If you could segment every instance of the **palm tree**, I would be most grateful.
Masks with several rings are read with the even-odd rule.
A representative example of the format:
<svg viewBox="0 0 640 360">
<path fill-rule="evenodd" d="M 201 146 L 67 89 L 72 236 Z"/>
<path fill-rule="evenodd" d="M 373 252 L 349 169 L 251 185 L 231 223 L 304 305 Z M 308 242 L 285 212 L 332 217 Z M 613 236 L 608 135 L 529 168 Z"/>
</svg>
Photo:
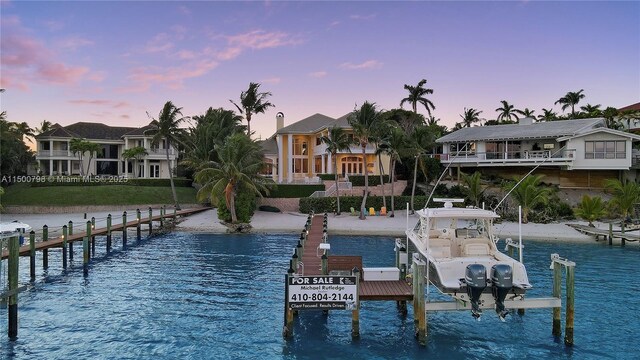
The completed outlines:
<svg viewBox="0 0 640 360">
<path fill-rule="evenodd" d="M 611 129 L 619 129 L 622 125 L 616 120 L 617 116 L 618 118 L 619 112 L 616 108 L 612 107 L 607 107 L 603 112 L 602 116 L 604 117 L 606 124 L 607 127 Z"/>
<path fill-rule="evenodd" d="M 321 140 L 326 146 L 326 152 L 336 160 L 333 162 L 336 192 L 337 212 L 337 216 L 341 214 L 340 203 L 340 198 L 338 180 L 337 153 L 343 151 L 348 150 L 350 153 L 350 146 L 352 142 L 342 127 L 332 126 L 328 131 L 328 136 L 322 136 Z"/>
<path fill-rule="evenodd" d="M 553 121 L 557 119 L 557 112 L 556 114 L 553 110 L 542 108 L 543 114 L 537 116 L 538 121 Z"/>
<path fill-rule="evenodd" d="M 393 126 L 385 142 L 385 151 L 388 155 L 390 160 L 390 164 L 389 166 L 391 174 L 390 173 L 391 191 L 391 208 L 390 217 L 394 217 L 395 205 L 394 198 L 395 190 L 394 192 L 395 171 L 396 163 L 401 162 L 401 155 L 405 150 L 407 146 L 407 137 L 403 130 Z"/>
<path fill-rule="evenodd" d="M 365 101 L 359 109 L 355 109 L 348 117 L 348 121 L 354 132 L 354 137 L 362 149 L 363 168 L 365 183 L 365 188 L 363 198 L 360 209 L 360 219 L 365 221 L 365 208 L 368 192 L 368 166 L 366 152 L 367 145 L 373 140 L 376 127 L 381 123 L 383 118 L 382 111 L 380 111 L 376 108 L 376 104 Z"/>
<path fill-rule="evenodd" d="M 531 209 L 540 204 L 544 204 L 548 203 L 549 196 L 551 195 L 551 188 L 541 186 L 541 180 L 544 175 L 530 175 L 520 182 L 516 187 L 517 181 L 508 184 L 509 188 L 516 186 L 511 193 L 511 197 L 522 207 L 522 223 L 528 223 L 528 215 Z"/>
<path fill-rule="evenodd" d="M 224 199 L 226 206 L 230 213 L 232 223 L 238 223 L 235 201 L 239 190 L 246 191 L 262 196 L 262 192 L 267 194 L 269 190 L 270 180 L 261 176 L 259 172 L 264 166 L 259 145 L 250 139 L 247 134 L 237 133 L 228 137 L 225 143 L 218 152 L 219 160 L 210 162 L 210 167 L 204 168 L 195 174 L 195 181 L 203 186 L 197 193 L 200 200 L 210 197 L 212 201 L 218 202 Z"/>
<path fill-rule="evenodd" d="M 173 169 L 171 168 L 170 151 L 171 145 L 182 143 L 185 136 L 185 131 L 178 126 L 188 118 L 182 117 L 181 108 L 176 107 L 171 101 L 167 101 L 160 112 L 157 119 L 153 119 L 150 124 L 154 128 L 145 131 L 145 135 L 152 135 L 151 142 L 152 146 L 157 146 L 165 139 L 165 148 L 167 163 L 175 209 L 180 210 L 174 184 L 173 175 Z"/>
<path fill-rule="evenodd" d="M 575 92 L 567 92 L 567 94 L 556 101 L 554 104 L 562 104 L 562 111 L 570 107 L 571 109 L 571 118 L 575 118 L 575 107 L 579 102 L 579 101 L 586 96 L 582 93 L 584 89 L 579 90 L 581 91 Z"/>
<path fill-rule="evenodd" d="M 72 138 L 70 141 L 70 145 L 69 149 L 76 157 L 77 155 L 80 162 L 80 169 L 81 175 L 88 175 L 90 170 L 91 162 L 93 158 L 97 152 L 101 151 L 101 147 L 99 144 L 90 142 L 86 140 L 78 138 Z M 89 158 L 87 162 L 87 168 L 85 172 L 84 168 L 84 159 L 87 152 L 89 153 Z"/>
<path fill-rule="evenodd" d="M 621 181 L 617 179 L 607 179 L 605 182 L 605 189 L 612 193 L 613 197 L 608 204 L 621 213 L 623 218 L 627 218 L 633 210 L 636 203 L 640 202 L 640 187 L 636 182 L 626 181 Z"/>
<path fill-rule="evenodd" d="M 521 115 L 526 118 L 531 118 L 535 119 L 536 117 L 534 114 L 535 111 L 527 108 L 523 109 L 525 110 L 520 110 L 516 109 L 515 112 Z"/>
<path fill-rule="evenodd" d="M 475 123 L 479 123 L 482 119 L 478 116 L 483 112 L 473 108 L 466 109 L 468 108 L 464 108 L 464 111 L 462 115 L 459 116 L 462 118 L 462 127 L 471 127 L 471 125 Z"/>
<path fill-rule="evenodd" d="M 37 127 L 36 126 L 35 131 L 37 134 L 41 134 L 52 129 L 52 125 L 54 125 L 49 121 L 47 120 L 43 120 L 40 125 L 40 127 Z"/>
<path fill-rule="evenodd" d="M 427 81 L 426 79 L 423 79 L 415 86 L 405 84 L 404 89 L 408 91 L 409 95 L 401 100 L 400 104 L 401 108 L 405 102 L 409 102 L 412 106 L 413 113 L 417 113 L 417 104 L 419 103 L 423 105 L 427 111 L 428 114 L 431 115 L 431 110 L 435 110 L 434 104 L 428 99 L 424 96 L 429 94 L 433 94 L 433 89 L 423 88 Z"/>
<path fill-rule="evenodd" d="M 502 105 L 503 106 L 494 110 L 499 113 L 497 120 L 499 122 L 511 122 L 514 117 L 516 121 L 520 118 L 516 115 L 517 110 L 515 109 L 513 105 L 509 104 L 506 100 L 501 100 Z"/>
<path fill-rule="evenodd" d="M 602 110 L 600 110 L 601 104 L 594 105 L 588 104 L 584 105 L 586 106 L 581 106 L 580 109 L 588 116 L 593 118 L 602 116 Z"/>
<path fill-rule="evenodd" d="M 425 167 L 423 160 L 423 156 L 427 154 L 433 146 L 433 141 L 435 140 L 429 128 L 425 126 L 422 126 L 415 129 L 414 133 L 411 136 L 411 149 L 415 158 L 412 189 L 411 196 L 411 214 L 415 213 L 414 201 L 417 182 L 417 177 L 418 165 L 420 164 L 423 171 Z"/>
<path fill-rule="evenodd" d="M 140 176 L 139 172 L 139 168 L 138 164 L 142 157 L 148 155 L 147 150 L 141 146 L 130 148 L 123 151 L 122 156 L 124 160 L 135 159 L 134 169 L 134 173 L 136 177 Z"/>
<path fill-rule="evenodd" d="M 628 111 L 623 111 L 619 113 L 619 121 L 622 122 L 622 121 L 626 122 L 626 127 L 627 131 L 630 131 L 632 122 L 637 123 L 638 120 L 640 120 L 640 110 L 626 110 Z"/>
<path fill-rule="evenodd" d="M 259 83 L 250 82 L 249 87 L 246 91 L 241 92 L 240 99 L 240 105 L 236 104 L 233 100 L 230 100 L 236 107 L 241 114 L 244 114 L 247 120 L 247 134 L 251 137 L 250 122 L 253 114 L 264 113 L 269 107 L 273 107 L 275 106 L 266 99 L 272 95 L 270 92 L 264 92 L 262 93 L 258 92 L 260 85 Z"/>
<path fill-rule="evenodd" d="M 600 197 L 595 197 L 591 198 L 590 196 L 585 194 L 582 199 L 575 211 L 576 216 L 588 221 L 588 226 L 594 227 L 593 222 L 606 215 L 607 213 L 605 205 Z"/>
<path fill-rule="evenodd" d="M 486 189 L 483 189 L 481 185 L 481 174 L 477 171 L 472 174 L 473 175 L 462 174 L 463 181 L 466 188 L 467 195 L 470 201 L 477 207 L 479 207 L 479 204 Z"/>
<path fill-rule="evenodd" d="M 29 142 L 33 142 L 32 139 L 35 135 L 33 130 L 26 122 L 23 122 L 19 123 L 11 123 L 15 130 L 20 136 L 22 141 L 26 137 Z"/>
</svg>

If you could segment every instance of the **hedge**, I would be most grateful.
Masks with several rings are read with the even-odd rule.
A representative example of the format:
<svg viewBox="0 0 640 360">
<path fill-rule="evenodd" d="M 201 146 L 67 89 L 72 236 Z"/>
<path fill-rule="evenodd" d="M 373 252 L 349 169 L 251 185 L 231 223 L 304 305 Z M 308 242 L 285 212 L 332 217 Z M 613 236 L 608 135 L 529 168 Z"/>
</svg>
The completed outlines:
<svg viewBox="0 0 640 360">
<path fill-rule="evenodd" d="M 364 175 L 349 175 L 348 178 L 349 180 L 352 184 L 352 186 L 364 186 L 365 182 Z M 368 178 L 368 185 L 371 186 L 375 186 L 380 185 L 380 176 L 378 175 L 369 175 Z M 389 176 L 387 175 L 383 175 L 383 177 L 385 184 L 390 182 L 389 181 Z"/>
<path fill-rule="evenodd" d="M 266 197 L 271 198 L 299 198 L 308 197 L 316 191 L 324 191 L 326 187 L 322 184 L 277 184 L 277 187 L 271 190 Z"/>
<path fill-rule="evenodd" d="M 335 180 L 335 174 L 317 174 L 318 177 L 322 180 Z"/>
<path fill-rule="evenodd" d="M 337 212 L 336 197 L 324 197 L 322 198 L 301 198 L 299 204 L 299 211 L 302 213 L 309 213 L 312 209 L 315 213 L 332 212 Z M 340 198 L 341 212 L 349 212 L 352 206 L 358 212 L 362 201 L 362 197 L 358 196 L 345 196 Z M 381 196 L 367 196 L 366 208 L 374 207 L 378 211 L 383 205 L 383 201 Z M 406 204 L 410 202 L 411 196 L 395 196 L 394 203 L 395 210 L 399 210 L 406 209 Z M 414 204 L 416 209 L 422 208 L 427 198 L 426 196 L 416 196 Z M 387 211 L 391 210 L 390 196 L 387 196 Z"/>
<path fill-rule="evenodd" d="M 93 186 L 116 185 L 142 186 L 163 187 L 170 187 L 170 179 L 132 178 L 121 178 L 116 176 L 110 177 L 99 177 L 93 176 L 84 178 L 75 176 L 71 177 L 67 176 L 53 176 L 44 181 L 36 181 L 30 182 L 31 187 L 71 186 Z M 177 187 L 192 187 L 192 180 L 183 178 L 174 178 L 174 185 Z M 39 179 L 43 177 L 38 177 Z"/>
</svg>

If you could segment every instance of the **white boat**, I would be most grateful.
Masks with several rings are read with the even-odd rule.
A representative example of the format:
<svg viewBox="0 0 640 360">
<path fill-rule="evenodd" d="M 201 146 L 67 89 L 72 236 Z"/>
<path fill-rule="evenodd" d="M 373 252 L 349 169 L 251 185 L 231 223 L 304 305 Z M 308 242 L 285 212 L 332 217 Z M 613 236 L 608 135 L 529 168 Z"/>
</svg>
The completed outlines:
<svg viewBox="0 0 640 360">
<path fill-rule="evenodd" d="M 472 315 L 479 320 L 481 308 L 494 307 L 502 320 L 508 313 L 504 305 L 505 299 L 523 298 L 526 291 L 531 288 L 525 267 L 522 263 L 499 251 L 496 245 L 497 239 L 493 234 L 493 220 L 500 217 L 494 212 L 473 207 L 453 207 L 453 203 L 462 202 L 462 199 L 434 199 L 435 202 L 444 202 L 444 208 L 427 208 L 417 211 L 419 220 L 415 227 L 406 231 L 407 237 L 428 264 L 427 274 L 428 280 L 441 292 L 459 301 L 471 304 Z"/>
<path fill-rule="evenodd" d="M 31 231 L 32 229 L 30 225 L 15 220 L 11 222 L 0 223 L 0 238 L 4 238 L 8 237 L 17 236 L 21 234 L 25 234 Z"/>
</svg>

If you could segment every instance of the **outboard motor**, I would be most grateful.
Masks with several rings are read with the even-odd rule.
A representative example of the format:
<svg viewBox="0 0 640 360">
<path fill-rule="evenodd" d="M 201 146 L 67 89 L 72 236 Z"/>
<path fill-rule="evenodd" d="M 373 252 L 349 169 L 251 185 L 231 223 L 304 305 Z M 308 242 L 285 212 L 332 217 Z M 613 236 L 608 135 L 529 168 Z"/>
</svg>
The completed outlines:
<svg viewBox="0 0 640 360">
<path fill-rule="evenodd" d="M 512 267 L 507 264 L 497 264 L 492 266 L 491 273 L 492 289 L 492 293 L 495 300 L 495 309 L 501 320 L 504 320 L 505 316 L 510 312 L 504 308 L 504 301 L 507 295 L 512 288 L 513 284 Z"/>
<path fill-rule="evenodd" d="M 479 306 L 480 297 L 487 285 L 486 268 L 481 264 L 471 264 L 466 266 L 465 278 L 465 282 L 467 286 L 467 294 L 470 298 L 472 315 L 475 319 L 479 319 L 482 313 L 482 311 Z"/>
</svg>

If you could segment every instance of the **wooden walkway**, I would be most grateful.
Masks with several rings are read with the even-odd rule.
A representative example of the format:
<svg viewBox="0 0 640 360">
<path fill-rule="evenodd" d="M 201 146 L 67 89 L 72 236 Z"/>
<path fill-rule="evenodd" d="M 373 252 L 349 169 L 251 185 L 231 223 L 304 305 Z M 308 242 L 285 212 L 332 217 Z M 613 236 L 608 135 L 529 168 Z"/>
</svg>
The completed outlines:
<svg viewBox="0 0 640 360">
<path fill-rule="evenodd" d="M 598 237 L 603 236 L 606 240 L 609 236 L 609 231 L 607 230 L 583 225 L 575 224 L 566 224 L 569 226 L 582 233 Z M 637 229 L 627 229 L 624 234 L 619 230 L 612 231 L 613 238 L 622 239 L 626 241 L 639 241 L 640 237 L 636 231 L 640 230 L 636 228 Z M 637 233 L 633 234 L 631 232 L 635 232 Z"/>
<path fill-rule="evenodd" d="M 197 208 L 178 211 L 175 214 L 171 213 L 153 216 L 149 220 L 149 217 L 143 218 L 138 221 L 135 219 L 126 223 L 126 228 L 135 228 L 139 225 L 147 224 L 154 221 L 158 222 L 180 216 L 185 216 L 204 211 L 210 209 L 205 207 L 206 208 Z M 52 248 L 61 248 L 63 245 L 63 238 L 59 236 L 43 242 L 37 242 L 35 245 L 35 250 L 39 251 Z M 82 241 L 87 234 L 86 232 L 75 232 L 67 237 L 67 243 Z M 30 256 L 30 247 L 28 243 L 28 238 L 29 234 L 24 234 L 26 244 L 20 247 L 19 254 L 21 256 Z M 104 228 L 94 229 L 91 232 L 91 236 L 107 235 L 107 229 L 105 226 Z M 123 231 L 123 223 L 111 225 L 110 231 L 112 232 Z M 1 259 L 3 260 L 8 258 L 8 251 L 3 251 Z"/>
<path fill-rule="evenodd" d="M 370 300 L 381 301 L 385 300 L 394 301 L 411 301 L 413 298 L 413 291 L 411 286 L 404 280 L 390 281 L 365 281 L 361 278 L 363 273 L 361 256 L 338 256 L 328 255 L 328 271 L 334 270 L 345 271 L 349 271 L 355 267 L 359 268 L 361 276 L 359 284 L 359 296 L 360 300 Z M 323 239 L 323 215 L 314 215 L 311 224 L 307 238 L 304 244 L 302 260 L 303 266 L 298 266 L 298 273 L 304 272 L 304 275 L 322 275 L 322 261 L 321 256 L 322 252 L 317 250 Z"/>
</svg>

